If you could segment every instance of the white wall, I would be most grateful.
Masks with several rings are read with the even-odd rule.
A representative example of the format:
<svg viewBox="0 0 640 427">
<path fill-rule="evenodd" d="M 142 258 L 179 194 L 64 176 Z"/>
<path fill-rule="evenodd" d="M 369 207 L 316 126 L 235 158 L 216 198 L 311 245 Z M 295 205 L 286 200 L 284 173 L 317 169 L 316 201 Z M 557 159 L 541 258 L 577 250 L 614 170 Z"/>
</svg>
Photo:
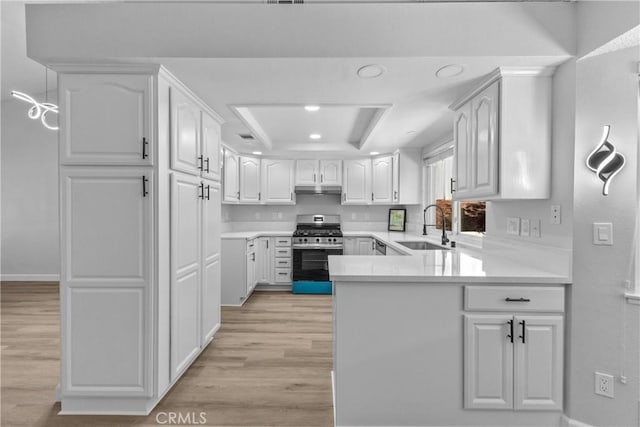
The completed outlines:
<svg viewBox="0 0 640 427">
<path fill-rule="evenodd" d="M 341 216 L 343 230 L 348 231 L 371 230 L 382 231 L 387 229 L 389 208 L 407 208 L 407 230 L 413 231 L 421 229 L 422 221 L 421 216 L 422 212 L 420 206 L 400 206 L 380 205 L 362 206 L 340 205 L 340 195 L 297 195 L 297 205 L 270 206 L 248 205 L 223 205 L 222 211 L 223 223 L 223 231 L 266 230 L 294 231 L 297 214 L 336 214 Z"/>
<path fill-rule="evenodd" d="M 520 243 L 532 243 L 566 249 L 571 249 L 573 226 L 572 222 L 573 212 L 572 206 L 573 194 L 573 157 L 575 94 L 575 60 L 569 60 L 558 67 L 553 77 L 552 130 L 552 148 L 551 157 L 552 161 L 551 198 L 547 200 L 517 201 L 505 201 L 489 203 L 487 210 L 486 223 L 486 235 L 490 238 L 498 238 Z M 516 217 L 532 219 L 537 219 L 541 221 L 541 238 L 512 236 L 506 234 L 507 217 Z M 550 205 L 562 205 L 562 222 L 558 225 L 550 224 Z"/>
<path fill-rule="evenodd" d="M 2 102 L 1 115 L 1 204 L 2 208 L 1 229 L 0 273 L 3 280 L 57 280 L 59 272 L 58 193 L 58 137 L 57 132 L 46 129 L 38 121 L 27 118 L 28 104 L 13 98 Z M 44 94 L 37 94 L 36 99 L 44 98 Z"/>
<path fill-rule="evenodd" d="M 579 60 L 576 67 L 576 91 L 574 223 L 573 238 L 574 255 L 573 272 L 574 284 L 570 287 L 567 368 L 566 412 L 569 417 L 593 425 L 638 425 L 640 392 L 639 364 L 640 306 L 625 303 L 623 281 L 633 277 L 634 231 L 637 213 L 638 76 L 637 71 L 638 47 Z M 586 157 L 598 145 L 605 124 L 612 125 L 609 139 L 628 160 L 624 169 L 613 180 L 609 196 L 602 196 L 602 183 L 584 164 Z M 614 246 L 592 246 L 592 226 L 593 222 L 612 222 L 614 227 Z M 615 375 L 615 399 L 594 395 L 594 371 Z M 580 22 L 588 24 L 601 8 L 588 2 L 578 5 Z M 640 15 L 639 4 L 635 2 L 635 8 L 630 11 L 637 19 Z M 581 34 L 590 32 L 590 27 L 582 25 Z M 623 374 L 628 378 L 626 385 L 618 380 Z"/>
</svg>

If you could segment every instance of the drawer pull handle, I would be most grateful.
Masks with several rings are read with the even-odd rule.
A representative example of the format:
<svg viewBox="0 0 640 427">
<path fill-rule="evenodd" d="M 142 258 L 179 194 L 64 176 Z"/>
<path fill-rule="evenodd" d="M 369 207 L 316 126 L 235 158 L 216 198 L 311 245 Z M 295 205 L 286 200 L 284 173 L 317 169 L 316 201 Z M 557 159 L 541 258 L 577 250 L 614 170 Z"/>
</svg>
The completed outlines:
<svg viewBox="0 0 640 427">
<path fill-rule="evenodd" d="M 511 343 L 513 343 L 513 337 L 514 329 L 513 331 L 514 326 L 513 324 L 513 320 L 510 320 L 506 323 L 508 323 L 510 328 L 510 332 L 507 336 L 510 340 Z"/>
<path fill-rule="evenodd" d="M 521 325 L 522 325 L 522 335 L 519 336 L 519 338 L 521 338 L 523 344 L 525 343 L 526 325 L 526 321 L 524 320 L 518 323 Z"/>
<path fill-rule="evenodd" d="M 504 299 L 506 300 L 504 301 L 509 302 L 529 302 L 532 301 L 528 298 L 512 298 L 508 297 Z"/>
</svg>

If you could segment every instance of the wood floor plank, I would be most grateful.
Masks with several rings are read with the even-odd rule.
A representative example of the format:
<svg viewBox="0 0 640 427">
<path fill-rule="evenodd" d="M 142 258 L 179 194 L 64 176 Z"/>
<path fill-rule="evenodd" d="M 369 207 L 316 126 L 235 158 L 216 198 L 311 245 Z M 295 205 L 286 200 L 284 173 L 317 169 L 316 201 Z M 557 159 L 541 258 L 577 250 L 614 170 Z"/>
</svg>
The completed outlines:
<svg viewBox="0 0 640 427">
<path fill-rule="evenodd" d="M 209 346 L 148 417 L 115 416 L 59 416 L 60 404 L 53 402 L 54 388 L 58 382 L 60 361 L 59 300 L 58 284 L 54 282 L 3 282 L 0 289 L 1 345 L 1 426 L 81 427 L 94 426 L 158 426 L 158 419 L 171 412 L 194 417 L 204 414 L 207 423 L 199 425 L 225 426 L 333 426 L 333 415 L 330 372 L 332 365 L 332 308 L 331 295 L 294 295 L 283 292 L 255 292 L 243 307 L 222 307 L 222 326 Z"/>
</svg>

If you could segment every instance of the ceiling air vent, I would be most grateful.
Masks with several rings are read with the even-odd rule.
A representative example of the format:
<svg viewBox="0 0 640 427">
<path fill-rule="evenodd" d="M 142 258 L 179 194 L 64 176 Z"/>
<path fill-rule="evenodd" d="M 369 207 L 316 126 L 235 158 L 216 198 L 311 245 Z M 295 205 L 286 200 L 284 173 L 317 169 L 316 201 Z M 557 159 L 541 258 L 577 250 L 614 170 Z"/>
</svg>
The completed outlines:
<svg viewBox="0 0 640 427">
<path fill-rule="evenodd" d="M 238 134 L 239 137 L 246 141 L 252 141 L 256 139 L 250 134 Z"/>
<path fill-rule="evenodd" d="M 304 0 L 263 0 L 268 4 L 303 4 L 304 2 Z"/>
</svg>

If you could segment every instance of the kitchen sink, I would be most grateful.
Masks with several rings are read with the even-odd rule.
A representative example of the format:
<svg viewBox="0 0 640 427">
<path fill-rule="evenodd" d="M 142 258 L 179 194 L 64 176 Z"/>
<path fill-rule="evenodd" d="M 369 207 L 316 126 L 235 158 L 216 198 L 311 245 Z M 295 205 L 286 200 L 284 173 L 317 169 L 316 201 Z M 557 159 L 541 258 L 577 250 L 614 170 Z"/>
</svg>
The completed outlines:
<svg viewBox="0 0 640 427">
<path fill-rule="evenodd" d="M 423 241 L 407 241 L 403 242 L 396 242 L 410 249 L 415 250 L 448 250 L 449 248 L 438 245 Z"/>
</svg>

